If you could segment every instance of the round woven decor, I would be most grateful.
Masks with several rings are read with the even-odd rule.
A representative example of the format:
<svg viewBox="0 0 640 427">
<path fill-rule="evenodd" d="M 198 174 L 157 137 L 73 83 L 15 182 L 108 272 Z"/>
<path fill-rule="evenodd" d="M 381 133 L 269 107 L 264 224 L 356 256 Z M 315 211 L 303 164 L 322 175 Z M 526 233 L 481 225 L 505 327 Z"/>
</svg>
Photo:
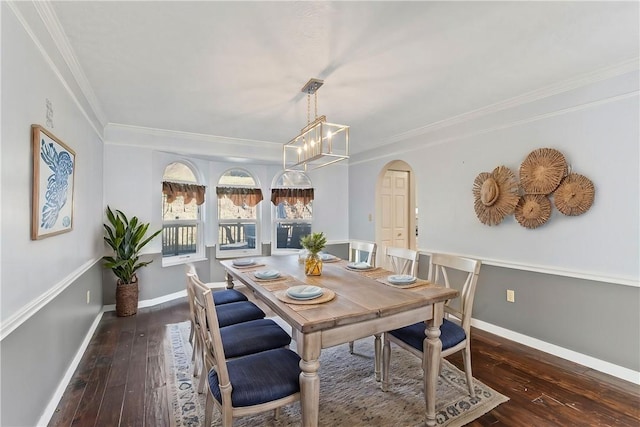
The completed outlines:
<svg viewBox="0 0 640 427">
<path fill-rule="evenodd" d="M 548 221 L 551 211 L 551 203 L 547 196 L 543 195 L 537 195 L 527 194 L 522 196 L 515 209 L 515 217 L 519 224 L 526 228 L 533 229 L 542 225 Z"/>
<path fill-rule="evenodd" d="M 513 212 L 519 199 L 519 187 L 515 174 L 508 168 L 504 166 L 499 166 L 490 173 L 486 172 L 482 172 L 475 178 L 473 187 L 474 201 L 474 209 L 479 220 L 486 225 L 498 225 L 505 217 Z"/>
<path fill-rule="evenodd" d="M 563 177 L 567 176 L 567 163 L 562 153 L 558 150 L 547 148 L 543 148 L 532 151 L 520 166 L 520 182 L 525 194 L 543 194 L 547 195 L 553 192 L 557 188 Z"/>
<path fill-rule="evenodd" d="M 593 204 L 595 193 L 595 189 L 593 184 L 589 179 L 582 175 L 572 173 L 563 179 L 560 185 L 554 193 L 554 203 L 557 209 L 563 214 L 571 216 L 577 216 L 587 211 Z"/>
</svg>

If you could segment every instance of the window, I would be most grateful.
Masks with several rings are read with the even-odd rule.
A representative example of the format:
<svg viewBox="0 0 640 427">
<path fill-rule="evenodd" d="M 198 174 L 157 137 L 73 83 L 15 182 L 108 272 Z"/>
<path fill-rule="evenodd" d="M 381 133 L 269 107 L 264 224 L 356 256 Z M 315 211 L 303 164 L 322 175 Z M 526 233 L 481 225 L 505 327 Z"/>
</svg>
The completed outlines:
<svg viewBox="0 0 640 427">
<path fill-rule="evenodd" d="M 192 260 L 196 258 L 204 258 L 202 215 L 201 208 L 204 202 L 205 186 L 199 185 L 194 171 L 187 164 L 180 162 L 175 162 L 168 165 L 164 170 L 162 188 L 163 194 L 162 217 L 163 221 L 162 246 L 163 265 L 171 265 Z"/>
<path fill-rule="evenodd" d="M 284 252 L 301 249 L 300 238 L 311 233 L 312 227 L 314 190 L 310 179 L 305 173 L 298 171 L 285 171 L 274 178 L 271 197 L 272 213 L 272 241 L 276 244 L 272 246 L 272 252 Z"/>
<path fill-rule="evenodd" d="M 218 238 L 216 248 L 216 257 L 221 258 L 254 255 L 261 255 L 261 245 L 259 221 L 260 217 L 258 205 L 263 199 L 262 192 L 253 176 L 244 169 L 235 168 L 227 171 L 220 177 L 216 190 L 218 201 Z"/>
</svg>

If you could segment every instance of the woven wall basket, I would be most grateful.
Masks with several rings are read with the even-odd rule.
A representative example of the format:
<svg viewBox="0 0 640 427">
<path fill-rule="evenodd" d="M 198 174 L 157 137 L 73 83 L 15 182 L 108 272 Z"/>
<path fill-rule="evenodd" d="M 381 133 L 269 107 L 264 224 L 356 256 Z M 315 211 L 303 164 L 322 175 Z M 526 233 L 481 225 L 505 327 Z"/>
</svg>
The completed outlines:
<svg viewBox="0 0 640 427">
<path fill-rule="evenodd" d="M 137 314 L 139 289 L 137 277 L 133 283 L 129 284 L 118 283 L 116 289 L 116 313 L 118 317 L 125 317 Z"/>
<path fill-rule="evenodd" d="M 557 209 L 565 215 L 576 216 L 586 212 L 593 204 L 595 193 L 595 189 L 593 184 L 589 179 L 582 175 L 572 173 L 563 179 L 561 183 L 554 193 L 554 203 Z"/>
<path fill-rule="evenodd" d="M 508 168 L 504 166 L 499 166 L 490 173 L 486 172 L 482 172 L 475 178 L 473 187 L 474 201 L 474 209 L 479 220 L 486 225 L 497 225 L 508 215 L 513 213 L 519 199 L 520 192 L 517 180 L 515 174 Z"/>
<path fill-rule="evenodd" d="M 547 195 L 553 192 L 557 188 L 561 181 L 567 174 L 567 164 L 563 155 L 560 151 L 549 148 L 541 148 L 531 152 L 520 166 L 520 182 L 525 194 L 542 194 Z"/>
<path fill-rule="evenodd" d="M 515 217 L 519 224 L 526 228 L 533 229 L 538 227 L 547 222 L 550 217 L 551 211 L 551 203 L 548 197 L 544 195 L 539 195 L 525 194 L 520 199 L 514 213 Z"/>
</svg>

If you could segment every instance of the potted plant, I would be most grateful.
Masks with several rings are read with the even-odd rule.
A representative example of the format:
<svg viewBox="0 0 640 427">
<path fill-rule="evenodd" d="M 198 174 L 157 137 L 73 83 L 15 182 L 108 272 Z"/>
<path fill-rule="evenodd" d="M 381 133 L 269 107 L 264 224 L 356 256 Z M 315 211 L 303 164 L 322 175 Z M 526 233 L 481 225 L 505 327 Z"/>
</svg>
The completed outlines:
<svg viewBox="0 0 640 427">
<path fill-rule="evenodd" d="M 308 253 L 305 263 L 305 274 L 311 276 L 321 275 L 323 263 L 318 253 L 325 247 L 327 241 L 323 232 L 318 232 L 316 233 L 311 233 L 301 238 L 300 240 L 302 247 L 306 249 Z"/>
<path fill-rule="evenodd" d="M 118 316 L 128 316 L 136 314 L 138 302 L 138 279 L 136 274 L 137 270 L 151 263 L 153 261 L 139 261 L 139 254 L 142 248 L 161 232 L 161 229 L 145 238 L 149 225 L 148 223 L 141 223 L 135 216 L 130 219 L 122 212 L 118 210 L 112 211 L 107 205 L 106 214 L 109 223 L 103 225 L 105 230 L 104 241 L 113 249 L 114 255 L 103 257 L 105 268 L 110 268 L 117 277 L 116 290 L 116 312 Z"/>
</svg>

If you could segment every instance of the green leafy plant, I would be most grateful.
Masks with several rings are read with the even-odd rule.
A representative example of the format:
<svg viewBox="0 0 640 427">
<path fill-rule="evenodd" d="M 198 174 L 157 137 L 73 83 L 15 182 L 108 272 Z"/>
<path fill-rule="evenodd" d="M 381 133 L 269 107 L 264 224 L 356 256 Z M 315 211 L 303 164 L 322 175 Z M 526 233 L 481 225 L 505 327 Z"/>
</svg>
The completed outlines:
<svg viewBox="0 0 640 427">
<path fill-rule="evenodd" d="M 303 248 L 307 249 L 311 254 L 316 254 L 322 250 L 326 246 L 327 240 L 323 232 L 319 232 L 315 233 L 312 233 L 302 237 L 300 241 Z"/>
<path fill-rule="evenodd" d="M 128 218 L 124 213 L 118 210 L 113 211 L 107 206 L 106 213 L 109 224 L 103 224 L 105 230 L 104 241 L 112 248 L 114 252 L 113 256 L 103 256 L 105 268 L 110 268 L 119 279 L 118 283 L 127 284 L 133 283 L 137 280 L 136 273 L 137 270 L 151 263 L 153 261 L 139 262 L 139 253 L 143 247 L 159 234 L 162 230 L 157 231 L 145 238 L 149 225 L 148 223 L 140 223 L 137 217 Z"/>
</svg>

